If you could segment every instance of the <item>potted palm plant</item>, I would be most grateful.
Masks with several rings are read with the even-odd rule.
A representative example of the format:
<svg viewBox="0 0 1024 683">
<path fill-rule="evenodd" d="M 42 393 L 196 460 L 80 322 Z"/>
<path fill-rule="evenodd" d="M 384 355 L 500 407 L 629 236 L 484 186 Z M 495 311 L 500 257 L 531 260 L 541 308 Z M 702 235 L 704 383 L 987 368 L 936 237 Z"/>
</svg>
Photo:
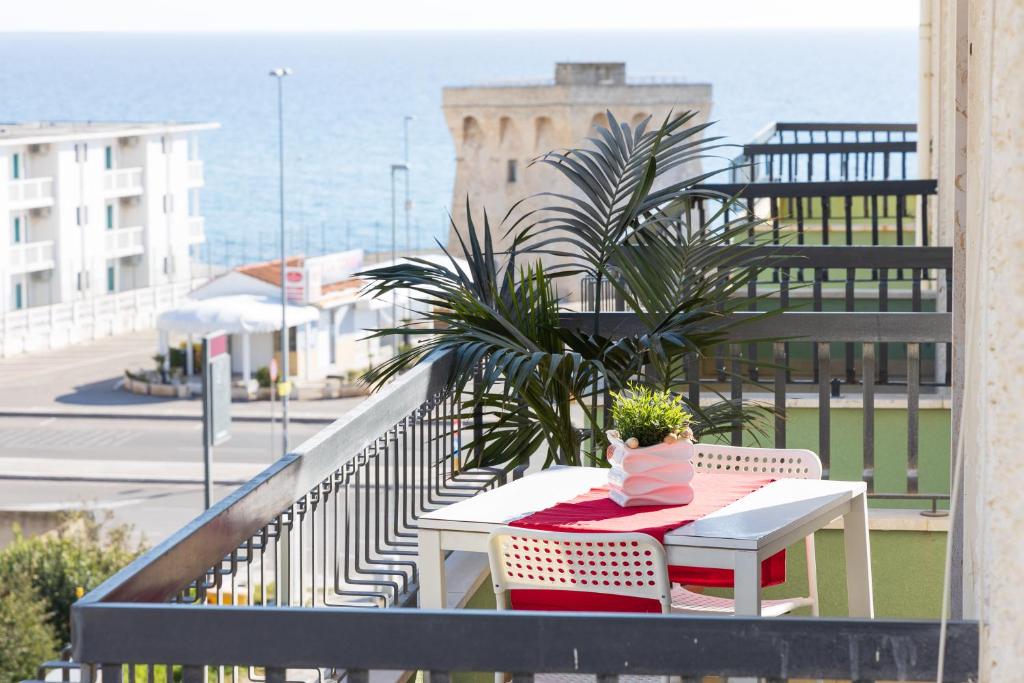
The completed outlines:
<svg viewBox="0 0 1024 683">
<path fill-rule="evenodd" d="M 373 336 L 406 336 L 420 340 L 367 372 L 363 379 L 376 389 L 405 370 L 444 352 L 452 356 L 448 388 L 462 398 L 462 418 L 482 421 L 482 438 L 466 449 L 468 466 L 516 468 L 540 453 L 544 464 L 604 464 L 603 397 L 610 391 L 622 391 L 631 379 L 642 376 L 657 389 L 670 390 L 684 384 L 686 363 L 709 356 L 741 323 L 729 314 L 753 307 L 743 292 L 769 260 L 750 257 L 759 249 L 758 220 L 731 199 L 700 187 L 714 172 L 670 181 L 667 171 L 689 167 L 720 145 L 718 138 L 703 136 L 708 124 L 689 125 L 696 112 L 672 116 L 653 128 L 648 120 L 633 128 L 608 113 L 609 126 L 580 148 L 551 152 L 533 161 L 564 175 L 577 189 L 573 194 L 541 193 L 514 207 L 497 229 L 484 211 L 482 221 L 475 221 L 467 199 L 467 219 L 445 265 L 415 258 L 362 273 L 368 293 L 377 296 L 404 289 L 425 313 L 428 324 L 375 330 Z M 600 303 L 568 321 L 555 285 L 577 282 L 584 275 L 594 280 L 599 293 L 608 282 L 637 322 L 625 335 L 609 329 Z M 758 422 L 758 411 L 724 397 L 713 405 L 704 407 L 683 397 L 695 433 L 709 435 Z M 716 211 L 691 211 L 697 201 L 716 203 Z M 510 246 L 496 249 L 496 229 Z"/>
</svg>

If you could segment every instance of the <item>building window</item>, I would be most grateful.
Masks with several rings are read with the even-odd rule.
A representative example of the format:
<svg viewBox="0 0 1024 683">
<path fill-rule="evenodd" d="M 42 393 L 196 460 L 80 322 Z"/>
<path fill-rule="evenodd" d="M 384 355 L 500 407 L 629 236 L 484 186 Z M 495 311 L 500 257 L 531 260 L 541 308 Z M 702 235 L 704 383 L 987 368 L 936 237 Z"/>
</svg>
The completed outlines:
<svg viewBox="0 0 1024 683">
<path fill-rule="evenodd" d="M 18 152 L 12 155 L 12 168 L 11 166 L 12 179 L 21 179 L 21 156 Z"/>
<path fill-rule="evenodd" d="M 106 204 L 106 228 L 111 231 L 114 227 L 114 208 L 113 204 Z"/>
<path fill-rule="evenodd" d="M 14 217 L 13 221 L 12 232 L 13 243 L 17 244 L 21 242 L 22 240 L 21 221 L 21 217 Z"/>
<path fill-rule="evenodd" d="M 165 194 L 163 200 L 163 207 L 164 213 L 173 213 L 174 208 L 174 204 L 173 200 L 174 198 L 173 194 Z"/>
<path fill-rule="evenodd" d="M 107 291 L 111 293 L 116 290 L 116 273 L 114 265 L 107 265 Z"/>
<path fill-rule="evenodd" d="M 109 145 L 105 147 L 105 167 L 107 170 L 111 170 L 114 168 L 113 161 L 113 147 Z"/>
<path fill-rule="evenodd" d="M 517 182 L 517 160 L 511 159 L 507 163 L 507 182 L 512 183 Z"/>
<path fill-rule="evenodd" d="M 78 226 L 85 226 L 88 222 L 88 212 L 87 207 L 83 206 L 76 207 L 76 218 Z"/>
<path fill-rule="evenodd" d="M 23 292 L 23 285 L 20 283 L 16 283 L 14 289 L 14 305 L 15 309 L 21 309 L 24 307 Z"/>
</svg>

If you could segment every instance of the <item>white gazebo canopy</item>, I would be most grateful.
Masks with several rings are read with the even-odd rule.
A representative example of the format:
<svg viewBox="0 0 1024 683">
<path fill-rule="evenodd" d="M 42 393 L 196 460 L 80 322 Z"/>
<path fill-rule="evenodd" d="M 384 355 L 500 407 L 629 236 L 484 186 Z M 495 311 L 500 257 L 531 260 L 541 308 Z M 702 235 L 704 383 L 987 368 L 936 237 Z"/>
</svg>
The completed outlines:
<svg viewBox="0 0 1024 683">
<path fill-rule="evenodd" d="M 282 313 L 280 299 L 255 294 L 238 294 L 199 300 L 191 300 L 181 306 L 165 311 L 158 316 L 156 323 L 158 329 L 165 332 L 175 332 L 191 334 L 205 334 L 221 330 L 233 334 L 263 333 L 281 330 Z M 311 306 L 288 305 L 286 315 L 288 328 L 318 320 L 319 311 Z"/>
<path fill-rule="evenodd" d="M 251 356 L 250 335 L 280 331 L 282 321 L 282 310 L 280 298 L 255 294 L 234 294 L 198 300 L 192 299 L 182 305 L 164 312 L 157 317 L 156 325 L 160 334 L 159 344 L 161 353 L 167 354 L 169 333 L 174 332 L 187 334 L 191 345 L 192 335 L 201 335 L 219 331 L 241 335 L 242 378 L 247 382 L 251 379 Z M 291 328 L 319 320 L 319 311 L 314 306 L 288 305 L 286 311 L 287 326 Z M 186 357 L 186 374 L 193 375 L 192 354 L 188 353 Z"/>
</svg>

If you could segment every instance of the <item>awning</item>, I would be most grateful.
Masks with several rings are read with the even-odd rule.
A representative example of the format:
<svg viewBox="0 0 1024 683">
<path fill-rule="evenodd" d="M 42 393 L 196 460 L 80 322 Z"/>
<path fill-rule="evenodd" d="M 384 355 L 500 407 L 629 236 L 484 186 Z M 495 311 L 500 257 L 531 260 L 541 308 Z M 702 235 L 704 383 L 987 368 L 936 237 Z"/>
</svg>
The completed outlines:
<svg viewBox="0 0 1024 683">
<path fill-rule="evenodd" d="M 159 330 L 182 333 L 203 334 L 221 330 L 231 333 L 266 333 L 280 330 L 282 314 L 280 299 L 260 295 L 240 294 L 197 300 L 190 300 L 178 307 L 161 313 L 157 318 L 156 325 Z M 318 320 L 319 311 L 311 306 L 288 305 L 286 313 L 288 328 Z"/>
</svg>

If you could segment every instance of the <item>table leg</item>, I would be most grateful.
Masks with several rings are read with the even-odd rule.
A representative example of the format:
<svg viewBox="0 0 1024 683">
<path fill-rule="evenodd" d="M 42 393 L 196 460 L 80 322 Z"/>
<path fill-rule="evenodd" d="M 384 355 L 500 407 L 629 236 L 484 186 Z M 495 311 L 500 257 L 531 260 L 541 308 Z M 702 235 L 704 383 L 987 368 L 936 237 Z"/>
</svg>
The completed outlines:
<svg viewBox="0 0 1024 683">
<path fill-rule="evenodd" d="M 419 575 L 419 608 L 424 609 L 445 609 L 446 595 L 444 557 L 440 542 L 440 531 L 428 529 L 419 529 L 418 534 L 418 545 L 419 549 L 417 564 Z"/>
<path fill-rule="evenodd" d="M 861 494 L 851 501 L 850 510 L 844 517 L 844 537 L 849 616 L 853 617 L 874 618 L 872 578 L 866 494 Z"/>
<path fill-rule="evenodd" d="M 735 552 L 734 587 L 735 613 L 738 616 L 761 616 L 761 563 L 756 552 Z"/>
</svg>

